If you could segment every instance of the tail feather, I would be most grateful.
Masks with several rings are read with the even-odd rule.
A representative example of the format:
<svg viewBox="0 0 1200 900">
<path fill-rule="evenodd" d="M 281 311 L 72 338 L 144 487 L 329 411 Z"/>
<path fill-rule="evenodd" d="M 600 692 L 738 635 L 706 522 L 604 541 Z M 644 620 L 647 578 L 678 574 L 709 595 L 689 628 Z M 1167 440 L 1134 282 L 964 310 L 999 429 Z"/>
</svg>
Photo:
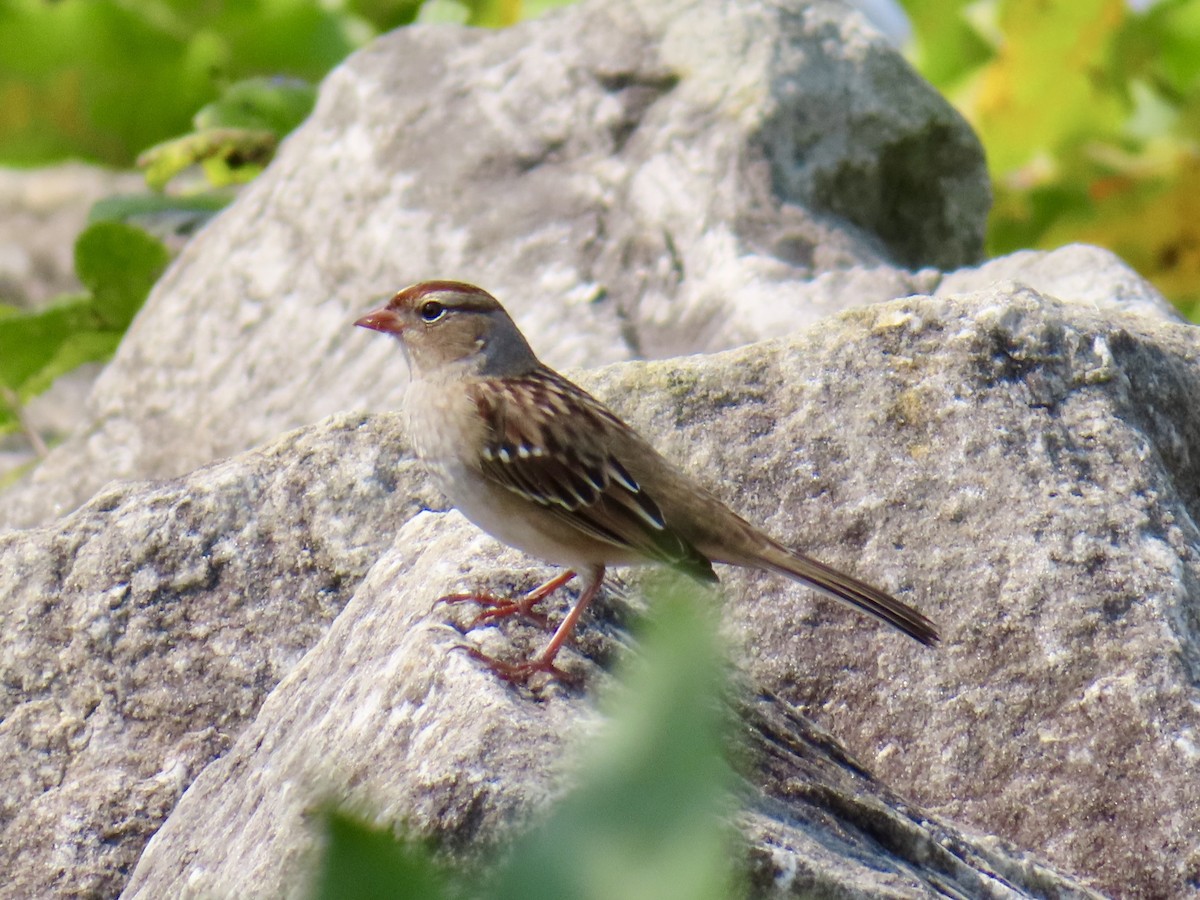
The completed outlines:
<svg viewBox="0 0 1200 900">
<path fill-rule="evenodd" d="M 921 613 L 884 592 L 818 561 L 780 545 L 772 544 L 769 550 L 763 554 L 759 563 L 762 567 L 800 582 L 834 599 L 841 601 L 890 624 L 926 646 L 933 646 L 939 639 L 936 625 Z"/>
</svg>

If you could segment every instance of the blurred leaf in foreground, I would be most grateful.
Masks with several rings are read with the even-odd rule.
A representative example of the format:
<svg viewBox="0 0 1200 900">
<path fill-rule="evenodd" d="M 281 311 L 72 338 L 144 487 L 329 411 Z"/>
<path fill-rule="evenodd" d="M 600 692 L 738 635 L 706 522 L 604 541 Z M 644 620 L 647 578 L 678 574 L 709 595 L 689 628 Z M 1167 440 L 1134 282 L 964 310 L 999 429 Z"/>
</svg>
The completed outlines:
<svg viewBox="0 0 1200 900">
<path fill-rule="evenodd" d="M 573 767 L 578 785 L 539 826 L 518 840 L 501 863 L 475 882 L 449 890 L 450 879 L 437 874 L 425 852 L 404 847 L 390 836 L 335 817 L 316 896 L 320 900 L 348 898 L 472 897 L 487 900 L 730 900 L 746 895 L 734 867 L 735 834 L 731 825 L 733 774 L 728 762 L 731 716 L 726 698 L 727 678 L 717 640 L 715 609 L 705 590 L 664 573 L 652 593 L 650 620 L 641 641 L 605 705 L 611 713 Z"/>
<path fill-rule="evenodd" d="M 429 852 L 423 847 L 402 845 L 390 831 L 368 827 L 340 813 L 329 813 L 326 824 L 327 844 L 313 897 L 317 900 L 440 900 L 447 897 L 446 878 L 431 861 Z"/>
<path fill-rule="evenodd" d="M 611 716 L 578 765 L 580 786 L 562 802 L 547 822 L 518 842 L 506 868 L 496 875 L 496 888 L 480 895 L 511 900 L 519 898 L 622 898 L 626 900 L 728 900 L 739 895 L 733 872 L 733 832 L 728 824 L 732 775 L 726 756 L 730 713 L 726 701 L 727 678 L 717 642 L 713 604 L 706 591 L 692 583 L 664 574 L 660 586 L 652 591 L 648 626 L 606 705 Z"/>
</svg>

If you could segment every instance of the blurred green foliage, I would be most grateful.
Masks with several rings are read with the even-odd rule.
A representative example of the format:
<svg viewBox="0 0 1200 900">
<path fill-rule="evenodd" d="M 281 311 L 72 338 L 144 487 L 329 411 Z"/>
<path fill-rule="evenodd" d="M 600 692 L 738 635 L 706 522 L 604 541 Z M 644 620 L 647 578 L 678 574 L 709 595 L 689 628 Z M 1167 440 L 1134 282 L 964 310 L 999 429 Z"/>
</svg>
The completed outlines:
<svg viewBox="0 0 1200 900">
<path fill-rule="evenodd" d="M 187 0 L 0 0 L 0 165 L 39 165 L 71 157 L 128 168 L 141 150 L 188 131 L 194 111 L 214 101 L 230 85 L 253 78 L 289 77 L 315 84 L 337 63 L 377 34 L 416 20 L 424 0 L 245 0 L 199 3 Z M 460 0 L 467 24 L 500 27 L 562 2 L 552 0 Z"/>
<path fill-rule="evenodd" d="M 316 890 L 318 900 L 482 898 L 504 900 L 730 900 L 746 895 L 734 867 L 735 833 L 730 824 L 732 771 L 726 759 L 732 732 L 726 672 L 716 637 L 716 614 L 708 597 L 696 586 L 665 575 L 663 583 L 652 591 L 652 617 L 615 690 L 607 698 L 608 719 L 600 734 L 589 742 L 574 765 L 578 786 L 536 827 L 517 842 L 484 879 L 437 870 L 430 850 L 336 815 L 329 822 L 327 847 Z"/>
<path fill-rule="evenodd" d="M 426 6 L 454 6 L 469 25 L 503 26 L 561 4 L 564 0 L 430 0 L 248 0 L 197 3 L 185 0 L 0 0 L 0 165 L 44 165 L 72 157 L 128 169 L 137 161 L 157 195 L 111 198 L 98 204 L 76 248 L 77 273 L 89 293 L 59 298 L 43 310 L 22 310 L 0 303 L 0 434 L 23 426 L 22 405 L 75 365 L 109 357 L 166 261 L 164 245 L 150 234 L 172 237 L 189 233 L 234 197 L 229 188 L 252 178 L 269 162 L 280 140 L 309 114 L 316 99 L 315 83 L 352 51 L 379 33 L 414 21 Z M 174 178 L 198 166 L 206 178 L 165 194 Z M 43 453 L 41 438 L 27 427 L 30 442 Z"/>
<path fill-rule="evenodd" d="M 315 83 L 338 62 L 380 30 L 412 20 L 420 6 L 412 0 L 401 2 L 320 3 L 313 0 L 249 0 L 197 3 L 186 0 L 58 0 L 3 0 L 0 6 L 0 58 L 0 160 L 6 164 L 42 164 L 70 156 L 127 168 L 141 150 L 187 130 L 194 111 L 218 98 L 223 87 L 253 76 L 291 76 Z"/>
<path fill-rule="evenodd" d="M 1140 12 L 1122 0 L 900 0 L 915 29 L 910 55 L 921 73 L 950 98 L 978 132 L 987 152 L 995 199 L 989 227 L 988 252 L 997 255 L 1028 247 L 1050 248 L 1080 240 L 1112 249 L 1196 320 L 1200 320 L 1200 0 L 1160 0 Z"/>
<path fill-rule="evenodd" d="M 372 827 L 343 813 L 331 811 L 325 817 L 325 846 L 321 867 L 313 893 L 316 900 L 439 900 L 450 897 L 449 887 L 453 879 L 437 865 L 431 847 L 397 840 L 390 830 Z"/>
<path fill-rule="evenodd" d="M 106 359 L 113 352 L 155 281 L 165 268 L 170 256 L 161 242 L 137 228 L 119 222 L 103 221 L 90 225 L 78 238 L 75 248 L 75 269 L 86 290 L 83 294 L 63 297 L 42 310 L 28 311 L 0 305 L 0 421 L 0 433 L 21 427 L 20 410 L 23 403 L 46 388 L 60 375 L 86 362 Z"/>
</svg>

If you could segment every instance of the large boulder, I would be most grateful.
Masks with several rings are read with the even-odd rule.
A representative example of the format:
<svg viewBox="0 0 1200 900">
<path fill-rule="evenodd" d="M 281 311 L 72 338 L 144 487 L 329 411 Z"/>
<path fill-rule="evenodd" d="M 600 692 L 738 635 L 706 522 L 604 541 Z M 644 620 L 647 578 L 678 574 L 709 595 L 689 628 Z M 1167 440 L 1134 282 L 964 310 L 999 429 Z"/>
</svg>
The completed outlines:
<svg viewBox="0 0 1200 900">
<path fill-rule="evenodd" d="M 226 751 L 274 686 L 319 639 L 403 520 L 433 503 L 392 419 L 347 416 L 284 437 L 267 447 L 169 482 L 113 485 L 78 511 L 51 526 L 0 536 L 0 675 L 6 688 L 0 706 L 0 865 L 9 896 L 114 896 L 119 892 L 143 846 L 199 771 Z"/>
<path fill-rule="evenodd" d="M 756 748 L 750 777 L 764 794 L 740 819 L 756 884 L 789 885 L 798 897 L 839 884 L 848 896 L 923 896 L 946 884 L 969 896 L 1086 896 L 1086 890 L 1051 864 L 1122 897 L 1176 895 L 1191 875 L 1190 810 L 1197 806 L 1195 764 L 1186 752 L 1194 722 L 1187 585 L 1197 576 L 1193 465 L 1183 451 L 1200 428 L 1189 398 L 1200 380 L 1200 339 L 1191 327 L 1054 300 L 1020 287 L 955 298 L 913 297 L 846 313 L 794 337 L 709 356 L 612 366 L 578 376 L 689 471 L 779 537 L 891 590 L 937 619 L 945 640 L 933 651 L 775 577 L 724 569 L 727 635 L 744 677 L 771 697 L 741 708 Z M 333 796 L 471 854 L 535 819 L 559 787 L 557 767 L 544 764 L 596 724 L 592 698 L 605 689 L 616 624 L 603 603 L 563 662 L 584 678 L 582 690 L 548 687 L 537 697 L 509 688 L 462 654 L 447 653 L 466 612 L 432 604 L 441 593 L 472 588 L 520 590 L 546 574 L 541 566 L 489 539 L 424 495 L 397 416 L 334 419 L 176 481 L 115 488 L 53 526 L 13 533 L 0 541 L 0 594 L 9 599 L 2 656 L 9 708 L 0 731 L 9 820 L 0 843 L 6 870 L 22 889 L 112 893 L 124 884 L 149 835 L 163 824 L 129 882 L 130 896 L 239 893 L 279 896 L 300 890 L 312 839 L 305 811 Z M 468 634 L 488 652 L 528 652 L 546 636 L 525 623 Z M 790 710 L 789 700 L 848 746 L 853 758 Z M 1036 848 L 1047 864 L 995 840 Z"/>
<path fill-rule="evenodd" d="M 506 300 L 553 365 L 581 365 L 725 348 L 786 332 L 838 309 L 930 288 L 934 275 L 912 276 L 905 268 L 962 266 L 980 257 L 989 194 L 982 150 L 966 123 L 859 17 L 826 0 L 798 6 L 692 0 L 591 2 L 500 33 L 446 26 L 409 27 L 381 38 L 327 77 L 315 112 L 244 195 L 190 244 L 159 284 L 96 389 L 79 430 L 0 504 L 0 527 L 34 524 L 77 507 L 109 479 L 175 476 L 343 409 L 393 407 L 404 387 L 404 366 L 349 325 L 375 296 L 429 277 L 456 277 L 484 284 Z"/>
</svg>

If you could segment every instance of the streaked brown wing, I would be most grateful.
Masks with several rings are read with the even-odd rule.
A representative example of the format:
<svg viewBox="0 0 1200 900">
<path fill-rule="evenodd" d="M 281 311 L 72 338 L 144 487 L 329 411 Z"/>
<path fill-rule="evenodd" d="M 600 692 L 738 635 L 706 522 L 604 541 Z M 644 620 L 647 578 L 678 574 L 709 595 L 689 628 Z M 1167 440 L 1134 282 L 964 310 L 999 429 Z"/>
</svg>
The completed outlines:
<svg viewBox="0 0 1200 900">
<path fill-rule="evenodd" d="M 625 424 L 587 393 L 544 367 L 519 378 L 484 379 L 471 385 L 472 397 L 489 430 L 482 456 L 483 473 L 504 487 L 548 509 L 568 525 L 614 546 L 631 548 L 649 558 L 669 564 L 701 580 L 716 581 L 710 561 L 671 528 L 656 503 L 598 437 L 610 428 L 629 430 Z"/>
</svg>

